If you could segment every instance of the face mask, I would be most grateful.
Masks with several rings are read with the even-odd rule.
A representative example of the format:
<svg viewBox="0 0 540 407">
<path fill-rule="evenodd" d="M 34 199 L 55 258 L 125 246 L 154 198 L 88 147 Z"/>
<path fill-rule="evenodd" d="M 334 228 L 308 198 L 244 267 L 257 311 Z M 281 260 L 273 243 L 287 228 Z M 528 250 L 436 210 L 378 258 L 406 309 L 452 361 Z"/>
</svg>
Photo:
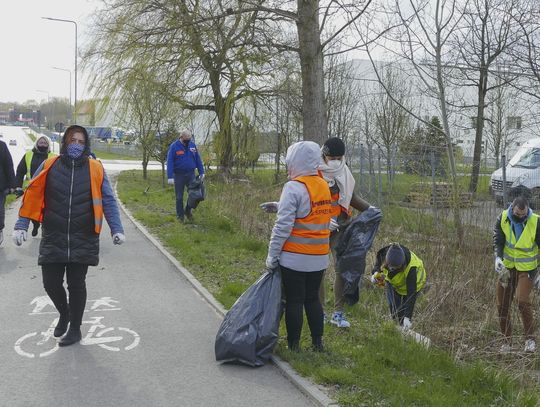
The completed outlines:
<svg viewBox="0 0 540 407">
<path fill-rule="evenodd" d="M 67 146 L 67 154 L 70 158 L 75 159 L 79 158 L 82 154 L 84 150 L 85 146 L 81 144 L 76 143 L 72 143 Z"/>
<path fill-rule="evenodd" d="M 48 150 L 48 146 L 37 146 L 38 151 L 42 152 L 43 153 L 47 152 Z"/>
<path fill-rule="evenodd" d="M 517 223 L 523 223 L 527 218 L 527 216 L 522 217 L 518 217 L 514 215 L 513 214 L 514 221 Z"/>
<path fill-rule="evenodd" d="M 342 164 L 341 160 L 330 160 L 327 162 L 327 166 L 332 169 L 336 169 L 340 168 L 341 164 Z"/>
</svg>

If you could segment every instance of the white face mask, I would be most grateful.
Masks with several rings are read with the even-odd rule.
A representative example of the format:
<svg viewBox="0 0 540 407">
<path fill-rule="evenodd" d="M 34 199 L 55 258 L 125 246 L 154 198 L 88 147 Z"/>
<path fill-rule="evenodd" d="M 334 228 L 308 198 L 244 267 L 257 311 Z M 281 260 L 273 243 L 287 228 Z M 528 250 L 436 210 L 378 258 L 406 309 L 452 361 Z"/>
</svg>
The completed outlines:
<svg viewBox="0 0 540 407">
<path fill-rule="evenodd" d="M 327 162 L 327 166 L 332 169 L 339 169 L 342 164 L 342 161 L 340 160 L 330 160 Z"/>
</svg>

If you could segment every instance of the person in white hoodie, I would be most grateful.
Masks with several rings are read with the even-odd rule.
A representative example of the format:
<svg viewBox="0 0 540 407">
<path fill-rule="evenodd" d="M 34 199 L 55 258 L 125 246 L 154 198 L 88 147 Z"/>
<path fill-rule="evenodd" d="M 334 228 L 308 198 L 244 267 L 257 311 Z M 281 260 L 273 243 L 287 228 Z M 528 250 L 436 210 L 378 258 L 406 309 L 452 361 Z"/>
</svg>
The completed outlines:
<svg viewBox="0 0 540 407">
<path fill-rule="evenodd" d="M 304 309 L 306 313 L 314 350 L 324 351 L 322 339 L 324 326 L 323 309 L 319 297 L 319 288 L 329 261 L 329 245 L 331 213 L 331 194 L 327 183 L 320 175 L 318 169 L 320 162 L 320 148 L 315 142 L 303 141 L 291 145 L 287 151 L 286 160 L 289 181 L 284 185 L 278 207 L 276 220 L 272 232 L 266 263 L 267 268 L 271 273 L 280 267 L 282 274 L 284 294 L 286 303 L 285 316 L 288 346 L 293 351 L 299 351 Z"/>
</svg>

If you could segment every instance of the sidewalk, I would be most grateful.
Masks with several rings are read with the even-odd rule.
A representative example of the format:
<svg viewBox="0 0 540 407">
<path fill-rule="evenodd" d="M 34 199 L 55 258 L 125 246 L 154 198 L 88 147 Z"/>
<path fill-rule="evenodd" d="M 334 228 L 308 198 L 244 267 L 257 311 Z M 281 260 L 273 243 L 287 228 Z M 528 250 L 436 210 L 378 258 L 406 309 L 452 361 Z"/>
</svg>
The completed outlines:
<svg viewBox="0 0 540 407">
<path fill-rule="evenodd" d="M 126 244 L 117 248 L 111 244 L 108 226 L 101 235 L 101 265 L 89 269 L 87 280 L 88 302 L 83 325 L 83 343 L 66 348 L 56 348 L 56 341 L 43 335 L 51 325 L 56 314 L 44 295 L 40 271 L 36 263 L 39 241 L 30 237 L 22 248 L 16 248 L 9 238 L 16 214 L 15 208 L 7 209 L 5 239 L 0 249 L 0 284 L 2 291 L 0 302 L 0 351 L 3 357 L 0 372 L 2 379 L 0 405 L 19 406 L 206 406 L 312 406 L 311 402 L 271 365 L 256 369 L 235 365 L 220 365 L 215 362 L 213 349 L 215 334 L 222 318 L 200 296 L 176 269 L 134 226 L 123 214 L 123 220 L 127 238 Z"/>
</svg>

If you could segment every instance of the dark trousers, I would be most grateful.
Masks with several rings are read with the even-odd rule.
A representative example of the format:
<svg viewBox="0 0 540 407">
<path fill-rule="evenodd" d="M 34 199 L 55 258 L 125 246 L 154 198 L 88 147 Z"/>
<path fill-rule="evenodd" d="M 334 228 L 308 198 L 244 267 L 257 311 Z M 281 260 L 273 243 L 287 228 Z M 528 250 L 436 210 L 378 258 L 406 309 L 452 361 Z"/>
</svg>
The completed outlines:
<svg viewBox="0 0 540 407">
<path fill-rule="evenodd" d="M 4 229 L 5 225 L 5 203 L 6 195 L 5 191 L 1 190 L 0 191 L 0 231 Z"/>
<path fill-rule="evenodd" d="M 393 319 L 394 319 L 401 324 L 403 320 L 406 315 L 406 310 L 409 309 L 411 317 L 418 294 L 417 292 L 410 296 L 398 294 L 392 285 L 386 282 L 386 293 L 391 315 Z"/>
<path fill-rule="evenodd" d="M 85 280 L 88 268 L 88 265 L 75 263 L 52 263 L 42 265 L 43 286 L 48 295 L 61 315 L 66 315 L 69 311 L 70 323 L 72 327 L 77 327 L 81 325 L 83 315 L 86 303 L 87 295 Z M 66 274 L 67 283 L 69 294 L 69 307 L 67 299 L 66 292 L 63 285 L 64 274 Z"/>
<path fill-rule="evenodd" d="M 191 209 L 187 203 L 185 209 L 183 203 L 184 193 L 184 189 L 187 189 L 189 183 L 195 179 L 195 175 L 194 171 L 189 171 L 191 172 L 174 173 L 174 182 L 176 198 L 176 213 L 178 218 L 184 218 L 184 214 L 191 215 Z"/>
<path fill-rule="evenodd" d="M 300 339 L 303 322 L 303 310 L 305 309 L 306 315 L 312 338 L 314 340 L 323 336 L 324 323 L 323 316 L 323 309 L 319 299 L 319 289 L 323 276 L 324 270 L 313 272 L 300 272 L 281 266 L 283 286 L 286 301 L 285 312 L 285 319 L 287 331 L 287 338 L 289 342 L 297 341 Z"/>
</svg>

